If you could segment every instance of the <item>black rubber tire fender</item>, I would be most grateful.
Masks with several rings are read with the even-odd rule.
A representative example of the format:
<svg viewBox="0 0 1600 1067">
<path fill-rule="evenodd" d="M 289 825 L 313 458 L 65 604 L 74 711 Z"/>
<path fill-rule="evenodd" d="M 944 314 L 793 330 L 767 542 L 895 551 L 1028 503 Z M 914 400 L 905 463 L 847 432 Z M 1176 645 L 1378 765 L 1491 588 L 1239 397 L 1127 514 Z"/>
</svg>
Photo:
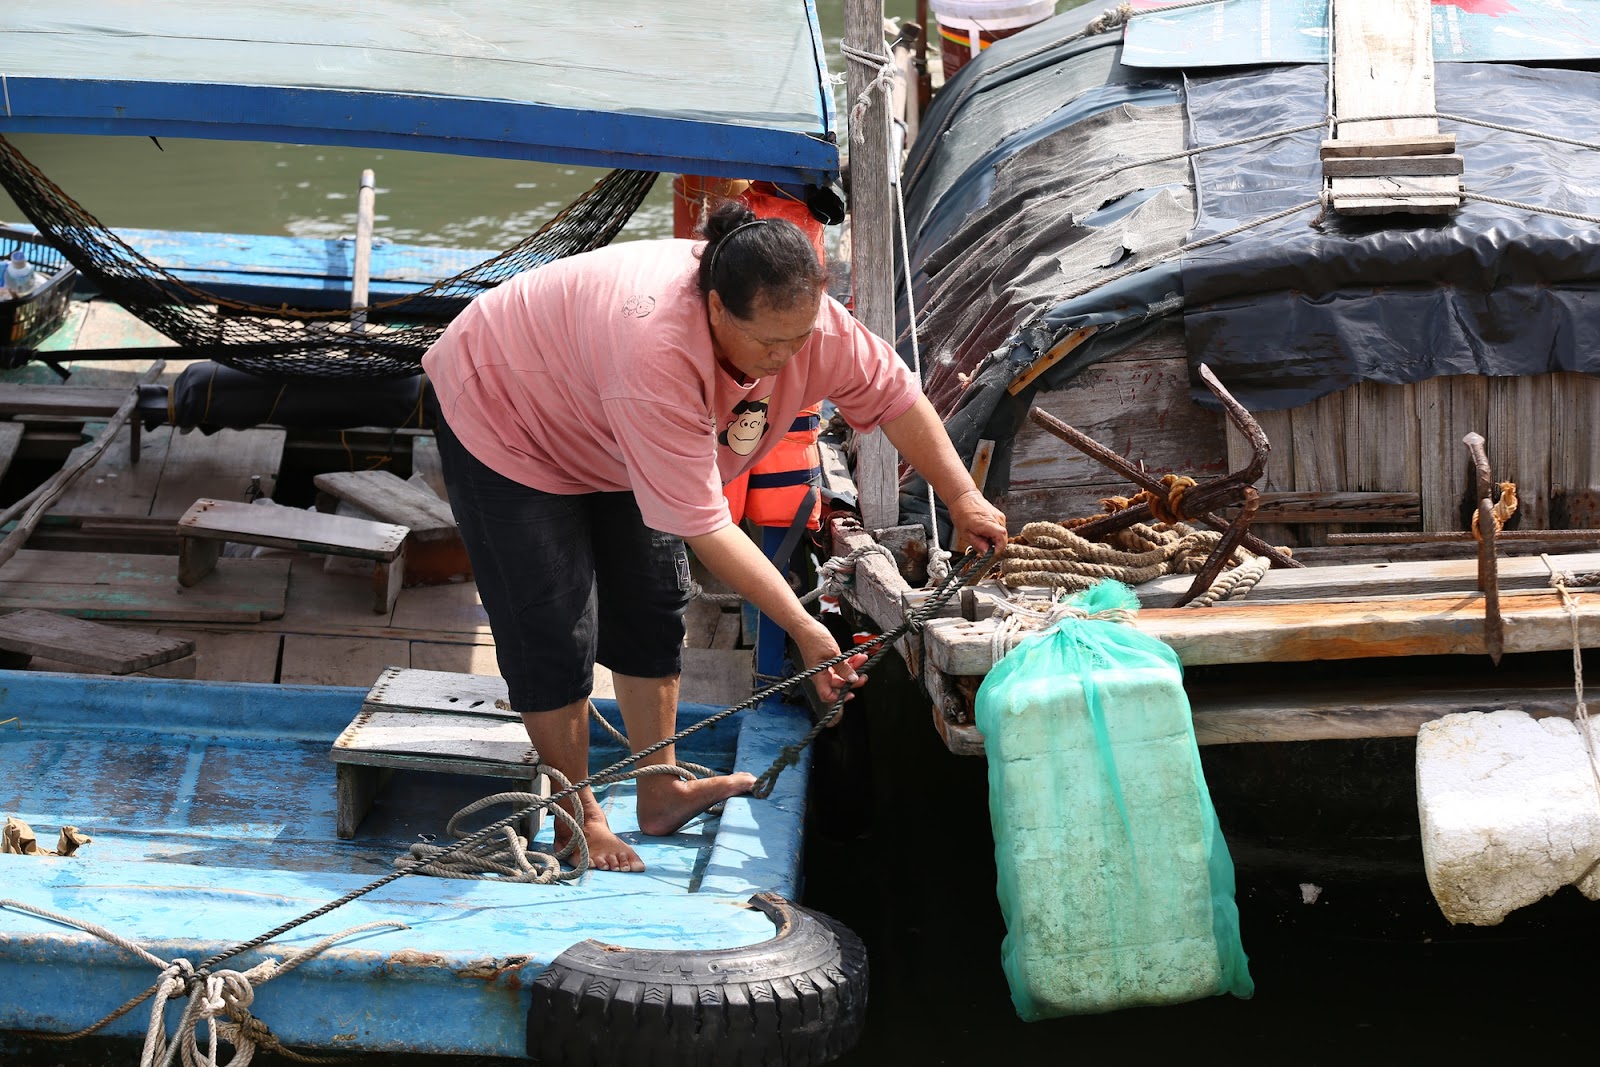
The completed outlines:
<svg viewBox="0 0 1600 1067">
<path fill-rule="evenodd" d="M 678 951 L 629 949 L 589 939 L 567 949 L 535 980 L 528 1019 L 527 1054 L 534 1062 L 553 1067 L 676 1067 L 680 1065 L 810 1067 L 834 1060 L 856 1045 L 864 1028 L 868 989 L 867 953 L 860 939 L 844 925 L 774 894 L 758 894 L 748 901 L 777 927 L 771 940 L 730 950 Z"/>
</svg>

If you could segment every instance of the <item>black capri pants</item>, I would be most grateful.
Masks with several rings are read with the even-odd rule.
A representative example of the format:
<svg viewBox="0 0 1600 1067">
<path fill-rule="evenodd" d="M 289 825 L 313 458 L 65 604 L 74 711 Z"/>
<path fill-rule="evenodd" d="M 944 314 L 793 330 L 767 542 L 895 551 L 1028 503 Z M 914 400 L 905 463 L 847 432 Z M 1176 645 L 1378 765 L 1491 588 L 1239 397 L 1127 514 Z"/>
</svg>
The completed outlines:
<svg viewBox="0 0 1600 1067">
<path fill-rule="evenodd" d="M 616 673 L 643 678 L 662 678 L 679 674 L 691 578 L 683 540 L 646 527 L 632 492 L 554 495 L 515 482 L 490 469 L 469 453 L 440 417 L 435 428 L 449 497 L 493 634 L 500 671 L 508 686 L 511 709 L 520 713 L 559 709 L 590 696 L 596 661 Z"/>
</svg>

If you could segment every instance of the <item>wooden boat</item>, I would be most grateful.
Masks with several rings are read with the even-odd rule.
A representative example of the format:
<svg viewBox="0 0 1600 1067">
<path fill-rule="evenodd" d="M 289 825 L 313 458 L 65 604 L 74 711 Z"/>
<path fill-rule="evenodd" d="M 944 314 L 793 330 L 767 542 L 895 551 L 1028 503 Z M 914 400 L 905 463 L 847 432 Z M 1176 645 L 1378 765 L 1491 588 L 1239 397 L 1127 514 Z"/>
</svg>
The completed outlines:
<svg viewBox="0 0 1600 1067">
<path fill-rule="evenodd" d="M 1378 2 L 1198 7 L 1164 13 L 1154 0 L 1122 16 L 1089 5 L 992 45 L 937 96 L 904 168 L 911 282 L 898 290 L 896 334 L 975 476 L 1020 534 L 1028 523 L 1085 520 L 1167 476 L 1192 476 L 1199 491 L 1233 477 L 1237 493 L 1214 510 L 1227 525 L 1250 505 L 1249 531 L 1307 569 L 1270 569 L 1245 599 L 1183 609 L 1194 575 L 1163 577 L 1137 588 L 1144 608 L 1134 623 L 1178 651 L 1225 828 L 1276 840 L 1383 795 L 1383 830 L 1326 833 L 1293 852 L 1301 876 L 1313 879 L 1362 850 L 1418 862 L 1413 739 L 1422 725 L 1453 713 L 1521 708 L 1533 715 L 1575 716 L 1573 658 L 1600 643 L 1597 603 L 1578 584 L 1595 566 L 1596 443 L 1588 431 L 1597 371 L 1590 347 L 1564 344 L 1593 328 L 1592 219 L 1563 189 L 1594 166 L 1593 144 L 1546 105 L 1550 91 L 1584 98 L 1600 89 L 1600 58 L 1580 35 L 1541 33 L 1537 5 L 1502 23 L 1466 6 Z M 934 726 L 953 753 L 983 755 L 972 704 L 993 661 L 997 609 L 1030 593 L 988 581 L 899 649 L 933 705 Z M 924 486 L 908 478 L 889 518 L 901 566 L 864 556 L 846 598 L 876 626 L 897 623 L 924 601 Z M 1489 482 L 1514 481 L 1521 510 L 1483 549 L 1470 531 Z M 1268 447 L 1257 447 L 1201 378 L 1202 363 L 1241 404 Z M 833 535 L 840 555 L 872 540 L 848 525 Z M 1450 265 L 1477 254 L 1483 270 L 1470 278 Z M 1475 465 L 1467 435 L 1481 434 L 1487 464 Z"/>
<path fill-rule="evenodd" d="M 204 960 L 386 874 L 411 845 L 439 834 L 460 805 L 526 773 L 529 750 L 495 708 L 493 639 L 453 536 L 430 432 L 412 421 L 365 408 L 334 425 L 245 424 L 204 436 L 172 426 L 171 373 L 198 354 L 86 290 L 39 352 L 73 379 L 37 364 L 5 372 L 0 387 L 0 472 L 43 491 L 7 511 L 0 645 L 7 666 L 0 704 L 7 774 L 0 806 L 45 833 L 71 822 L 95 840 L 70 857 L 5 856 L 0 927 L 0 1031 L 70 1033 L 91 1025 L 156 979 L 147 959 L 70 925 L 86 921 L 168 959 Z M 244 4 L 200 16 L 179 2 L 126 6 L 89 0 L 3 19 L 11 44 L 1 131 L 270 140 L 428 151 L 827 186 L 840 171 L 836 127 L 814 9 L 773 1 L 717 12 L 662 11 L 632 3 L 493 5 L 439 15 L 400 2 L 347 11 Z M 554 887 L 406 876 L 220 966 L 247 968 L 366 922 L 406 924 L 351 933 L 264 986 L 249 1011 L 288 1047 L 537 1057 L 541 1062 L 826 1062 L 855 1042 L 865 1006 L 865 954 L 848 930 L 795 904 L 808 764 L 803 758 L 769 801 L 738 800 L 672 838 L 636 842 L 652 872 L 633 880 L 596 872 Z M 101 247 L 135 247 L 171 292 L 310 311 L 351 308 L 364 327 L 367 307 L 411 296 L 494 254 L 232 235 L 104 231 Z M 733 704 L 750 692 L 750 657 L 737 611 L 691 611 L 684 698 Z M 805 714 L 770 703 L 687 740 L 683 757 L 723 769 L 763 769 L 805 729 Z M 394 771 L 386 787 L 336 754 L 378 714 L 416 720 L 434 741 L 367 758 Z M 261 494 L 278 500 L 267 528 L 213 530 L 204 517 Z M 307 509 L 316 493 L 388 532 L 349 534 Z M 631 786 L 608 786 L 613 826 L 630 827 Z M 105 1027 L 113 1035 L 145 1033 L 150 1005 Z M 380 475 L 363 489 L 311 483 L 332 472 Z M 500 737 L 437 749 L 439 732 Z M 394 693 L 422 676 L 433 680 L 410 704 Z M 703 720 L 712 706 L 683 705 L 680 727 Z M 597 733 L 596 765 L 622 752 Z M 257 547 L 241 555 L 215 552 L 220 540 Z M 65 1000 L 48 986 L 65 974 L 74 984 Z M 102 623 L 89 638 L 62 619 Z"/>
<path fill-rule="evenodd" d="M 202 961 L 381 879 L 418 841 L 434 841 L 457 808 L 503 790 L 528 790 L 530 750 L 517 719 L 495 708 L 500 679 L 393 669 L 370 692 L 350 687 L 234 684 L 5 671 L 0 808 L 47 836 L 70 824 L 92 839 L 69 857 L 6 855 L 0 917 L 0 1030 L 70 1033 L 90 1026 L 154 983 L 161 970 L 148 959 Z M 689 1063 L 738 1053 L 759 1062 L 822 1063 L 854 1042 L 865 1005 L 864 952 L 844 928 L 795 905 L 809 760 L 801 760 L 765 802 L 743 797 L 668 838 L 643 838 L 633 831 L 631 784 L 603 788 L 610 818 L 650 864 L 646 876 L 589 872 L 576 881 L 546 885 L 412 876 L 388 885 L 211 969 L 244 972 L 355 928 L 292 970 L 263 982 L 247 1010 L 286 1046 L 327 1050 L 530 1056 L 549 1063 L 628 1062 L 665 1056 Z M 810 726 L 805 713 L 773 704 L 690 735 L 682 758 L 759 773 Z M 106 1034 L 142 1035 L 151 1021 L 149 1004 L 105 1026 Z M 626 754 L 596 726 L 596 767 Z M 691 727 L 719 709 L 685 705 L 678 726 Z M 156 956 L 145 958 L 86 929 L 99 927 Z M 474 829 L 517 809 L 507 802 L 468 823 Z M 531 847 L 550 849 L 548 820 Z"/>
</svg>

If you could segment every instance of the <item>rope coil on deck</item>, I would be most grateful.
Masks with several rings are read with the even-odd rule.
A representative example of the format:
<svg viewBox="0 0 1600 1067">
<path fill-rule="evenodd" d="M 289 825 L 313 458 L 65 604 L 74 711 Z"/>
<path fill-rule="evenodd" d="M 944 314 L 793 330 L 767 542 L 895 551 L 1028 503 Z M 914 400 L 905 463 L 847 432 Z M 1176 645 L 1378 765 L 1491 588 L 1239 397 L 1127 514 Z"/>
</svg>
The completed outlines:
<svg viewBox="0 0 1600 1067">
<path fill-rule="evenodd" d="M 1182 522 L 1154 526 L 1139 523 L 1113 535 L 1117 545 L 1090 541 L 1078 536 L 1068 525 L 1038 521 L 1025 525 L 1019 536 L 1007 544 L 998 556 L 1000 581 L 1009 588 L 1044 586 L 1075 593 L 1107 578 L 1135 586 L 1157 577 L 1177 573 L 1198 573 L 1223 536 L 1217 531 L 1198 530 Z M 1238 563 L 1223 573 L 1207 592 L 1188 606 L 1206 607 L 1226 599 L 1241 599 L 1261 580 L 1271 561 L 1238 547 L 1231 558 Z M 1129 502 L 1121 497 L 1105 502 L 1115 511 Z"/>
</svg>

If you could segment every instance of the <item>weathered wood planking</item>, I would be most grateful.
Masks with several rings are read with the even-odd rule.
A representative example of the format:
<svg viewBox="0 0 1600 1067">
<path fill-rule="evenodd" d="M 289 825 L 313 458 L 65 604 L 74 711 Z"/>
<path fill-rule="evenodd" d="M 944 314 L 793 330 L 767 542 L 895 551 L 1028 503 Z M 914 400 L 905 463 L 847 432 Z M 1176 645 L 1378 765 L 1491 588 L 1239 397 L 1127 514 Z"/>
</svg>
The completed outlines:
<svg viewBox="0 0 1600 1067">
<path fill-rule="evenodd" d="M 1250 602 L 1327 600 L 1377 596 L 1404 598 L 1451 592 L 1469 594 L 1476 590 L 1476 559 L 1468 559 L 1359 564 L 1270 570 L 1249 594 Z M 1549 569 L 1537 556 L 1498 560 L 1498 586 L 1502 592 L 1549 589 Z M 1192 581 L 1192 575 L 1170 575 L 1141 584 L 1135 590 L 1143 606 L 1155 608 L 1171 607 Z M 1600 572 L 1600 551 L 1577 555 L 1565 555 L 1551 559 L 1559 571 L 1570 573 Z"/>
<path fill-rule="evenodd" d="M 1349 121 L 1367 116 L 1402 114 L 1429 114 L 1435 111 L 1431 8 L 1430 0 L 1333 0 L 1333 85 L 1336 141 L 1363 141 L 1367 139 L 1438 135 L 1437 119 Z M 1430 213 L 1447 212 L 1459 206 L 1459 179 L 1453 176 L 1334 178 L 1331 183 L 1335 211 L 1351 214 L 1373 214 L 1394 211 Z M 1367 195 L 1402 190 L 1420 194 L 1386 199 Z"/>
<path fill-rule="evenodd" d="M 203 540 L 235 542 L 385 561 L 395 559 L 401 552 L 408 531 L 402 526 L 278 506 L 258 506 L 230 500 L 196 500 L 179 521 L 179 536 Z"/>
<path fill-rule="evenodd" d="M 1293 488 L 1302 491 L 1343 491 L 1350 488 L 1345 462 L 1344 443 L 1347 392 L 1338 392 L 1319 398 L 1312 403 L 1289 411 L 1293 444 Z M 1319 544 L 1327 534 L 1341 528 L 1337 526 L 1310 525 L 1300 528 L 1302 542 Z"/>
<path fill-rule="evenodd" d="M 423 761 L 432 769 L 444 766 L 472 773 L 522 778 L 530 776 L 537 757 L 520 719 L 498 720 L 476 715 L 365 708 L 335 742 L 331 757 L 336 761 L 378 766 L 403 767 Z"/>
<path fill-rule="evenodd" d="M 1414 391 L 1412 385 L 1396 385 L 1374 382 L 1362 382 L 1346 391 L 1346 489 L 1358 491 L 1415 492 L 1420 491 L 1420 433 L 1416 417 Z"/>
<path fill-rule="evenodd" d="M 1571 685 L 1524 685 L 1513 688 L 1443 687 L 1344 687 L 1325 695 L 1288 690 L 1259 693 L 1191 694 L 1190 701 L 1196 742 L 1200 745 L 1291 742 L 1415 736 L 1422 724 L 1450 714 L 1487 712 L 1508 708 L 1522 710 L 1537 718 L 1573 715 L 1574 699 Z M 953 754 L 984 756 L 983 734 L 970 724 L 936 721 L 936 726 Z"/>
<path fill-rule="evenodd" d="M 1600 379 L 1580 373 L 1557 373 L 1552 376 L 1552 416 L 1550 426 L 1550 485 L 1549 522 L 1552 527 L 1590 529 L 1600 527 L 1600 432 Z"/>
<path fill-rule="evenodd" d="M 104 419 L 114 414 L 128 397 L 128 389 L 122 388 L 63 385 L 43 385 L 0 383 L 0 414 L 66 416 L 85 419 Z"/>
<path fill-rule="evenodd" d="M 1420 518 L 1420 495 L 1415 492 L 1323 492 L 1261 493 L 1257 517 L 1284 524 L 1313 523 L 1348 523 L 1415 524 Z"/>
<path fill-rule="evenodd" d="M 183 638 L 194 642 L 195 678 L 201 680 L 264 683 L 277 683 L 282 636 L 276 633 L 240 632 L 162 628 L 157 632 L 164 636 Z"/>
<path fill-rule="evenodd" d="M 1185 664 L 1296 662 L 1374 657 L 1484 654 L 1483 598 L 1474 595 L 1440 600 L 1225 605 L 1201 611 L 1179 609 L 1147 610 L 1138 615 L 1137 628 L 1170 645 Z M 1530 593 L 1501 600 L 1506 653 L 1570 649 L 1572 638 L 1568 617 L 1556 595 Z M 954 674 L 986 674 L 992 665 L 993 620 L 938 619 L 925 626 L 923 638 L 928 667 Z M 1600 643 L 1600 598 L 1580 596 L 1579 637 L 1585 648 Z"/>
<path fill-rule="evenodd" d="M 313 482 L 317 490 L 357 507 L 379 521 L 407 527 L 418 541 L 457 537 L 455 521 L 449 504 L 427 489 L 416 486 L 386 470 L 333 472 L 314 475 Z"/>
<path fill-rule="evenodd" d="M 195 643 L 189 639 L 161 636 L 140 630 L 106 625 L 37 610 L 22 610 L 0 616 L 0 649 L 32 656 L 36 655 L 118 674 L 128 674 L 191 655 L 195 650 Z"/>
<path fill-rule="evenodd" d="M 201 497 L 242 502 L 251 484 L 252 476 L 260 476 L 262 489 L 269 497 L 274 492 L 287 433 L 279 429 L 254 428 L 249 430 L 221 430 L 209 436 L 196 432 L 175 434 L 171 442 L 155 499 L 150 510 L 152 516 L 178 518 Z"/>
<path fill-rule="evenodd" d="M 1552 375 L 1489 378 L 1488 431 L 1481 431 L 1486 439 L 1485 448 L 1496 483 L 1511 480 L 1518 486 L 1519 507 L 1514 527 L 1544 529 L 1549 527 L 1549 490 L 1551 474 Z M 1466 448 L 1458 442 L 1458 447 L 1464 455 Z"/>
<path fill-rule="evenodd" d="M 847 588 L 845 598 L 852 606 L 872 620 L 881 631 L 896 627 L 904 621 L 902 597 L 910 588 L 893 561 L 883 553 L 867 552 L 856 561 L 853 579 Z M 846 556 L 855 551 L 875 543 L 867 531 L 835 523 L 833 549 L 835 556 Z M 920 674 L 922 664 L 922 651 L 916 635 L 909 634 L 896 642 L 895 647 L 905 660 L 912 675 Z"/>
<path fill-rule="evenodd" d="M 389 667 L 410 667 L 410 642 L 401 639 L 319 636 L 287 634 L 283 636 L 282 663 L 279 680 L 284 684 L 355 686 L 369 685 Z"/>
<path fill-rule="evenodd" d="M 1202 479 L 1225 473 L 1226 446 L 1219 415 L 1192 403 L 1187 357 L 1177 356 L 1134 361 L 1114 360 L 1087 367 L 1062 388 L 1037 395 L 1034 404 L 1155 475 L 1178 473 Z M 1115 477 L 1100 464 L 1028 420 L 1015 436 L 1010 472 L 1010 491 L 1103 483 Z"/>
<path fill-rule="evenodd" d="M 467 644 L 413 640 L 411 644 L 410 660 L 412 668 L 453 673 L 498 676 L 499 668 L 494 644 Z"/>
<path fill-rule="evenodd" d="M 504 705 L 508 695 L 507 683 L 496 674 L 478 675 L 426 669 L 390 667 L 382 671 L 371 684 L 365 703 L 374 709 L 401 710 L 483 716 L 520 722 L 520 717 Z"/>
<path fill-rule="evenodd" d="M 1420 428 L 1423 529 L 1433 531 L 1455 531 L 1469 528 L 1475 481 L 1471 461 L 1461 441 L 1468 432 L 1486 433 L 1489 408 L 1489 379 L 1479 376 L 1448 376 L 1418 383 L 1415 394 Z"/>
<path fill-rule="evenodd" d="M 133 462 L 130 433 L 119 434 L 106 450 L 73 484 L 52 507 L 52 514 L 85 516 L 97 515 L 149 516 L 158 489 L 174 431 L 171 427 L 163 426 L 141 434 L 138 462 Z M 97 424 L 85 424 L 85 433 L 97 433 L 101 427 Z"/>
<path fill-rule="evenodd" d="M 23 549 L 0 570 L 0 609 L 38 608 L 86 618 L 180 622 L 255 622 L 284 615 L 289 571 L 287 560 L 259 559 L 219 559 L 216 578 L 201 589 L 182 589 L 173 579 L 171 557 L 113 553 L 51 552 Z"/>
<path fill-rule="evenodd" d="M 1268 571 L 1250 592 L 1248 603 L 1329 601 L 1379 597 L 1393 599 L 1441 595 L 1469 595 L 1476 592 L 1476 558 L 1471 546 L 1462 546 L 1457 558 L 1344 564 Z M 938 614 L 946 618 L 963 615 L 970 621 L 992 617 L 996 604 L 1016 595 L 1035 600 L 1050 596 L 1047 588 L 1008 590 L 996 579 L 986 579 L 971 587 L 972 608 L 967 612 L 955 601 L 946 604 Z M 1498 572 L 1500 589 L 1506 593 L 1549 590 L 1549 570 L 1537 555 L 1501 558 Z M 1175 574 L 1154 579 L 1132 588 L 1143 608 L 1169 608 L 1194 580 L 1192 575 Z M 1600 550 L 1552 556 L 1551 563 L 1562 573 L 1585 573 L 1600 571 Z M 903 609 L 908 613 L 924 605 L 932 594 L 917 588 L 902 595 Z"/>
</svg>

